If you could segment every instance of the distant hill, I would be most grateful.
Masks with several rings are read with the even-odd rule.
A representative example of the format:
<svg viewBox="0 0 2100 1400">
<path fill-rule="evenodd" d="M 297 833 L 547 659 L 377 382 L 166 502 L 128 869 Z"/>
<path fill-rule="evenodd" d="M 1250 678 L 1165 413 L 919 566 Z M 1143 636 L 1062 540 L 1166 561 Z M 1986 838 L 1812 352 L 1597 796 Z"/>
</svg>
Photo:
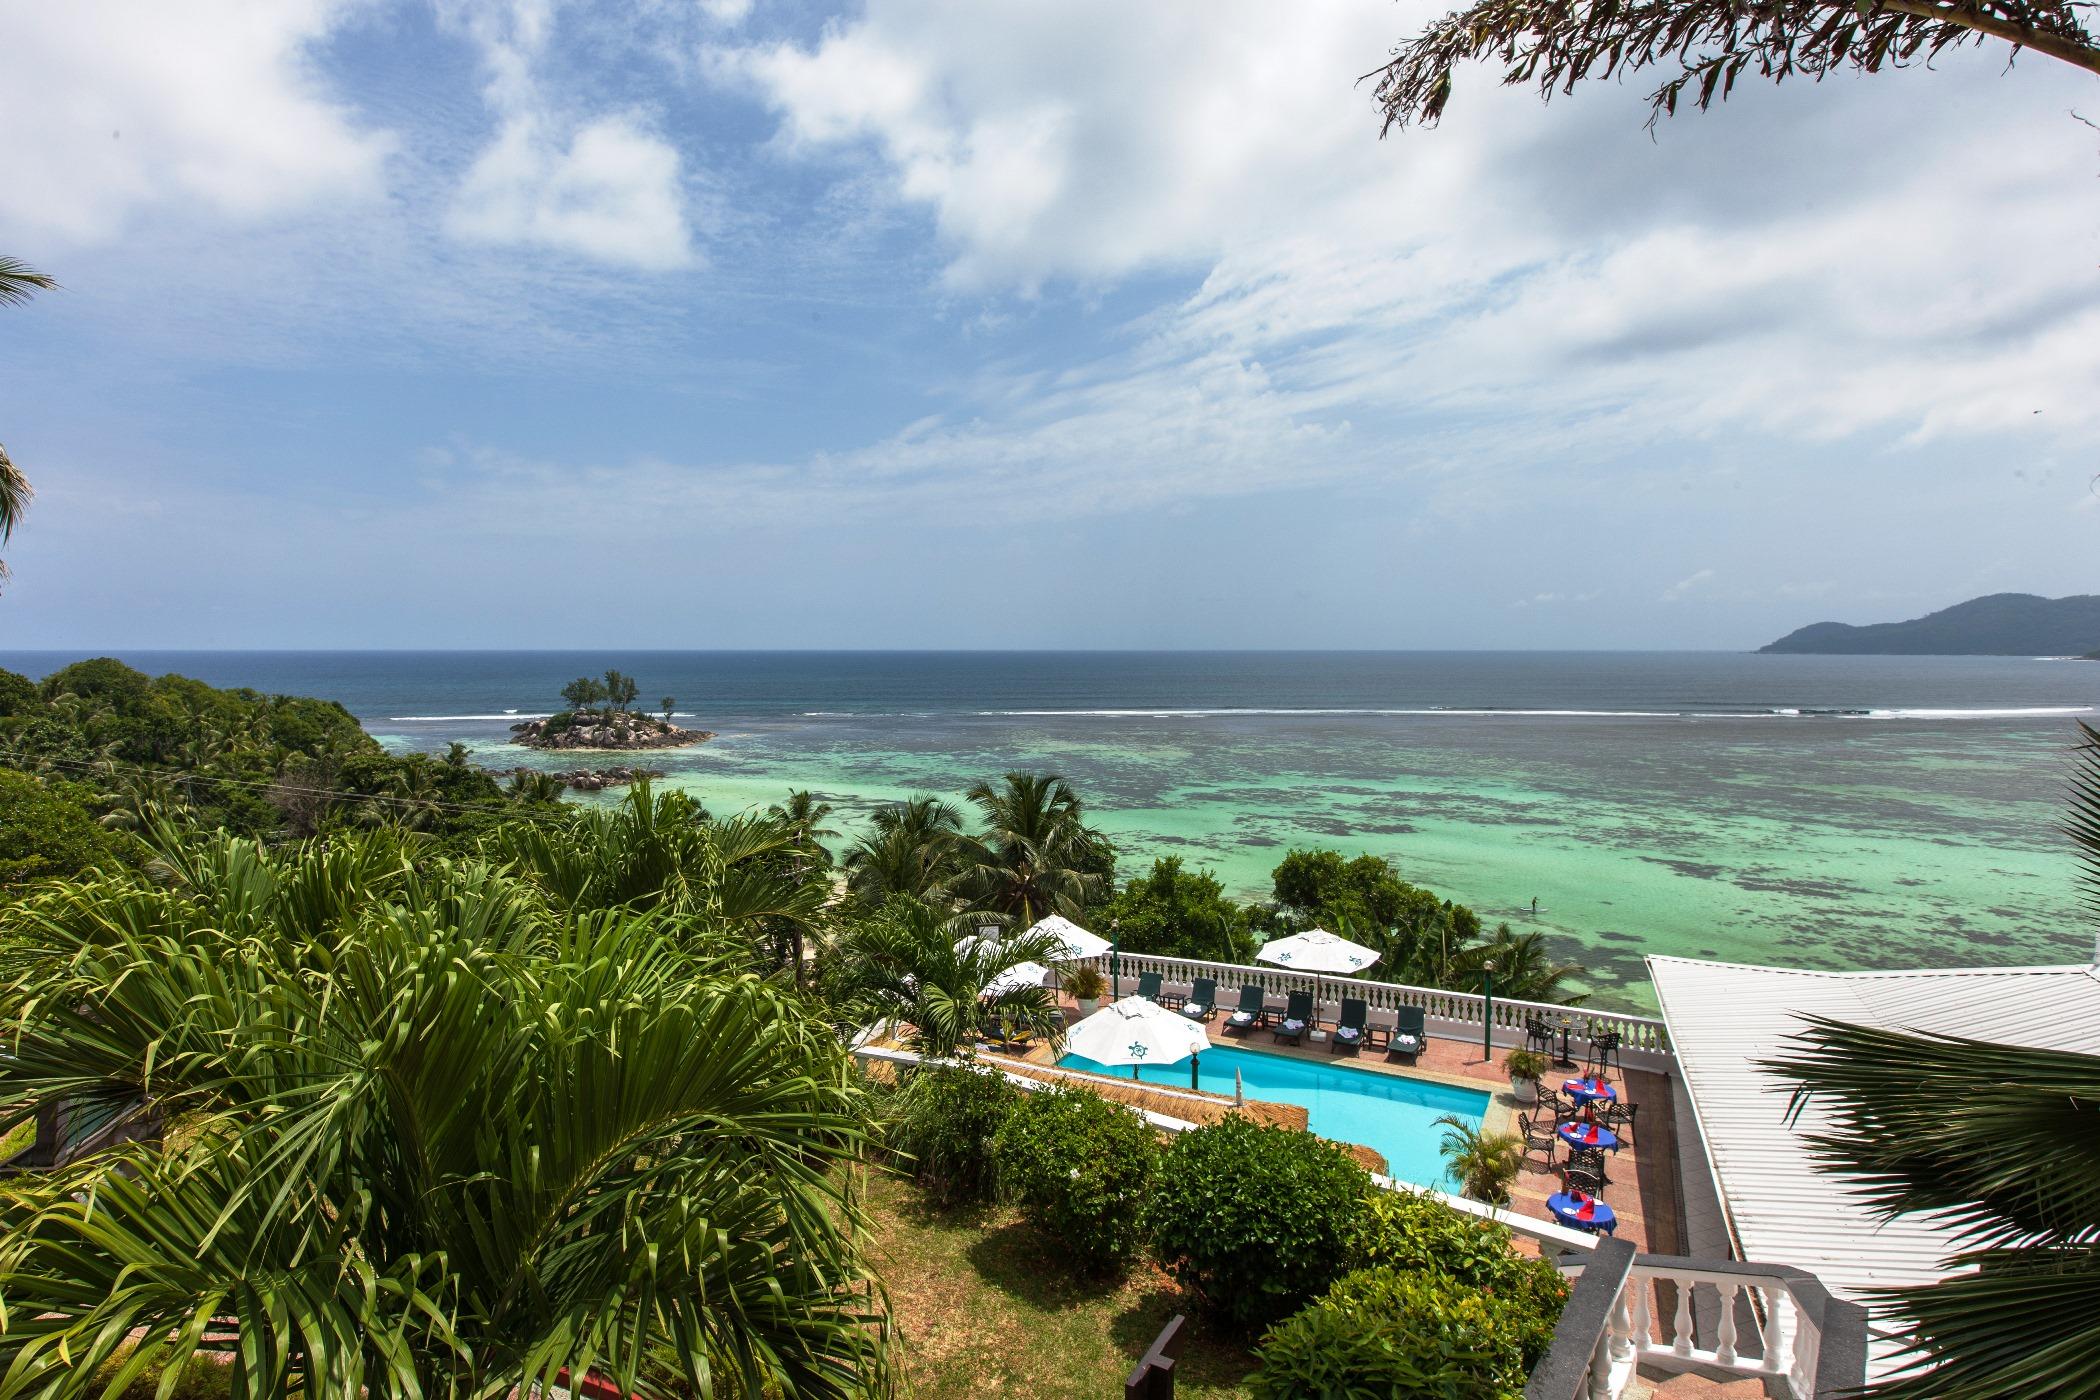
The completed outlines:
<svg viewBox="0 0 2100 1400">
<path fill-rule="evenodd" d="M 1767 653 L 1958 655 L 1995 655 L 2100 656 L 2100 595 L 2076 595 L 2052 600 L 2028 594 L 2006 593 L 1976 598 L 1912 620 L 1859 626 L 1823 621 L 1799 629 L 1759 650 Z"/>
</svg>

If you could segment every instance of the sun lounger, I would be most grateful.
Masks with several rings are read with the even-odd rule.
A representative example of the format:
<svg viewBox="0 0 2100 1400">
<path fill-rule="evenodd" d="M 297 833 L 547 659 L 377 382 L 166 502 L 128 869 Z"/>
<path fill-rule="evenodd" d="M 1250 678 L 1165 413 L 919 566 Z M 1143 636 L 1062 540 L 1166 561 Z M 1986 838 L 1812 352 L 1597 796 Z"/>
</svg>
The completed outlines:
<svg viewBox="0 0 2100 1400">
<path fill-rule="evenodd" d="M 1226 1020 L 1227 1032 L 1235 1031 L 1244 1032 L 1252 1030 L 1263 1021 L 1265 1009 L 1264 994 L 1258 986 L 1248 984 L 1240 989 L 1237 1008 Z"/>
<path fill-rule="evenodd" d="M 1340 1016 L 1331 1037 L 1331 1050 L 1336 1053 L 1345 1050 L 1359 1052 L 1366 1037 L 1367 1015 L 1367 1003 L 1362 999 L 1349 998 L 1342 1000 Z"/>
<path fill-rule="evenodd" d="M 1392 1033 L 1388 1053 L 1388 1059 L 1404 1058 L 1410 1063 L 1414 1062 L 1426 1047 L 1425 1013 L 1420 1006 L 1404 1005 L 1397 1008 L 1395 1028 Z"/>
<path fill-rule="evenodd" d="M 1182 1015 L 1198 1021 L 1209 1021 L 1216 1014 L 1216 980 L 1208 977 L 1199 977 L 1194 980 L 1190 994 L 1179 1009 Z"/>
<path fill-rule="evenodd" d="M 1156 1004 L 1160 1003 L 1162 983 L 1162 974 L 1155 972 L 1140 973 L 1136 995 L 1151 1000 Z"/>
<path fill-rule="evenodd" d="M 1313 995 L 1309 992 L 1292 992 L 1289 996 L 1287 1006 L 1282 1019 L 1270 1028 L 1272 1036 L 1277 1042 L 1300 1044 L 1305 1034 L 1311 1027 L 1313 1012 Z"/>
</svg>

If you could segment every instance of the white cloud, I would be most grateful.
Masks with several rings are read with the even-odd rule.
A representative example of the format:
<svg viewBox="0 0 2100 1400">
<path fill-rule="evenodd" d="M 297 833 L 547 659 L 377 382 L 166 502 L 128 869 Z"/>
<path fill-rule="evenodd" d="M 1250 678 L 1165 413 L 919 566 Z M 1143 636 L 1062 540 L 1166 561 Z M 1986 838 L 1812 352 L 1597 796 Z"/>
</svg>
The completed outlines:
<svg viewBox="0 0 2100 1400">
<path fill-rule="evenodd" d="M 753 11 L 755 0 L 696 0 L 699 10 L 713 23 L 727 27 L 738 25 L 747 19 Z"/>
<path fill-rule="evenodd" d="M 1201 9 L 1083 0 L 1051 8 L 957 7 L 932 0 L 870 0 L 861 17 L 829 26 L 818 41 L 718 50 L 715 69 L 749 82 L 778 113 L 784 152 L 884 171 L 895 200 L 926 212 L 948 254 L 947 283 L 956 294 L 1032 293 L 1062 280 L 1102 289 L 1155 271 L 1201 274 L 1201 288 L 1130 327 L 1139 343 L 1116 373 L 1135 386 L 1237 363 L 1302 427 L 1404 417 L 1410 431 L 1387 450 L 1346 449 L 1374 473 L 1450 459 L 1585 465 L 1669 442 L 1683 448 L 1731 434 L 1816 443 L 1874 433 L 1890 448 L 2012 432 L 2026 442 L 2088 442 L 2100 425 L 2100 296 L 2089 277 L 2100 187 L 2092 178 L 2090 133 L 2062 115 L 2088 80 L 2031 55 L 2008 75 L 1999 51 L 1948 58 L 1936 71 L 1743 90 L 1723 111 L 1680 118 L 1650 141 L 1641 89 L 1604 84 L 1543 109 L 1533 94 L 1469 73 L 1442 128 L 1375 140 L 1375 115 L 1355 77 L 1440 7 L 1222 0 Z M 1193 459 L 1179 468 L 1187 490 L 1211 489 L 1209 464 Z"/>
<path fill-rule="evenodd" d="M 318 77 L 309 55 L 351 8 L 338 0 L 187 0 L 180 5 L 114 0 L 9 4 L 0 52 L 0 154 L 0 228 L 18 246 L 49 241 L 94 245 L 119 237 L 138 214 L 157 206 L 200 206 L 218 216 L 249 221 L 330 201 L 370 199 L 381 192 L 390 136 L 363 128 Z"/>
<path fill-rule="evenodd" d="M 585 116 L 569 109 L 536 72 L 555 34 L 559 16 L 555 0 L 466 0 L 443 11 L 478 45 L 488 77 L 484 99 L 499 118 L 497 134 L 466 174 L 445 221 L 446 232 L 462 240 L 494 245 L 526 245 L 579 254 L 598 261 L 657 271 L 688 267 L 696 257 L 686 212 L 682 159 L 679 149 L 654 130 L 640 111 Z"/>
<path fill-rule="evenodd" d="M 495 143 L 475 161 L 446 220 L 447 232 L 465 240 L 496 244 L 531 244 L 649 270 L 666 270 L 689 265 L 694 253 L 681 202 L 679 156 L 673 147 L 623 117 L 600 118 L 573 131 L 565 148 L 545 136 L 540 118 L 526 115 L 507 119 Z"/>
<path fill-rule="evenodd" d="M 1659 597 L 1662 602 L 1669 603 L 1680 601 L 1693 591 L 1699 589 L 1716 576 L 1716 570 L 1709 568 L 1703 568 L 1665 588 Z"/>
</svg>

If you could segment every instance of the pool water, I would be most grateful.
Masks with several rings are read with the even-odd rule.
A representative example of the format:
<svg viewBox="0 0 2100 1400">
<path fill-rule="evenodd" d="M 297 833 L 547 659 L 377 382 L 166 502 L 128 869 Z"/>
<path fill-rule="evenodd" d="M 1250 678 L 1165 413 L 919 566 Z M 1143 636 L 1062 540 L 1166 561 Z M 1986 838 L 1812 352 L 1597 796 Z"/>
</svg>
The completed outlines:
<svg viewBox="0 0 2100 1400">
<path fill-rule="evenodd" d="M 1440 1148 L 1446 1129 L 1435 1122 L 1448 1113 L 1478 1126 L 1492 1098 L 1491 1092 L 1360 1069 L 1343 1062 L 1329 1063 L 1216 1044 L 1197 1058 L 1198 1089 L 1230 1095 L 1238 1071 L 1248 1098 L 1303 1106 L 1308 1110 L 1310 1131 L 1326 1138 L 1367 1146 L 1386 1157 L 1391 1175 L 1404 1182 L 1455 1191 L 1458 1183 L 1447 1174 Z M 1191 1066 L 1186 1062 L 1141 1067 L 1140 1080 L 1169 1087 L 1189 1087 Z M 1065 1054 L 1057 1062 L 1063 1067 L 1128 1078 L 1129 1067 L 1108 1068 L 1082 1055 Z"/>
</svg>

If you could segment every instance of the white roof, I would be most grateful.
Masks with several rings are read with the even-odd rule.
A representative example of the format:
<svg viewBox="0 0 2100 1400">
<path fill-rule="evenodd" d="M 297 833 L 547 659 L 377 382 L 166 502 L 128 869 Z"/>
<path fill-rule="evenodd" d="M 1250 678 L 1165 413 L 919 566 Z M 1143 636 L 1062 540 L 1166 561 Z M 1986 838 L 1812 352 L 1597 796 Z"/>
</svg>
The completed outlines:
<svg viewBox="0 0 2100 1400">
<path fill-rule="evenodd" d="M 1751 1063 L 1779 1052 L 1807 1014 L 1890 1029 L 1954 1035 L 2009 1044 L 2100 1054 L 2100 969 L 2083 966 L 1871 972 L 1817 972 L 1650 955 L 1647 962 L 1737 1249 L 1749 1261 L 1791 1264 L 1811 1270 L 1835 1293 L 1855 1297 L 1862 1288 L 1931 1282 L 1946 1274 L 1939 1261 L 1958 1247 L 1953 1231 L 1934 1217 L 1908 1216 L 1881 1222 L 1842 1181 L 1815 1170 L 1801 1140 L 1829 1121 L 1812 1103 L 1791 1128 L 1785 1121 L 1789 1088 Z"/>
</svg>

